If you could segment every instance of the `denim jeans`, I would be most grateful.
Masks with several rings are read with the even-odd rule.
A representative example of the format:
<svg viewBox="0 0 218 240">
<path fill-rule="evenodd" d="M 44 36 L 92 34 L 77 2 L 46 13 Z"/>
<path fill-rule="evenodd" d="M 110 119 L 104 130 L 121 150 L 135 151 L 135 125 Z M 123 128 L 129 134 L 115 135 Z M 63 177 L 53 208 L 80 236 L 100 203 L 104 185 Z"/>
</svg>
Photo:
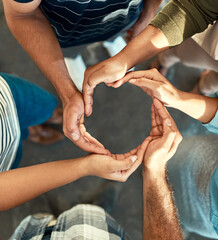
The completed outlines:
<svg viewBox="0 0 218 240">
<path fill-rule="evenodd" d="M 174 193 L 176 205 L 178 209 L 179 217 L 182 225 L 186 231 L 196 233 L 199 235 L 209 238 L 218 239 L 218 161 L 218 156 L 217 152 L 218 140 L 218 135 L 209 134 L 211 135 L 199 136 L 194 136 L 184 139 L 180 145 L 175 155 L 167 164 L 169 180 L 172 186 Z"/>
<path fill-rule="evenodd" d="M 18 167 L 21 160 L 22 154 L 22 140 L 28 137 L 29 132 L 28 131 L 28 127 L 44 123 L 47 120 L 51 117 L 55 108 L 56 108 L 57 102 L 56 98 L 53 95 L 32 83 L 19 77 L 12 75 L 4 73 L 0 73 L 0 74 L 5 80 L 9 86 L 13 96 L 16 105 L 18 116 L 21 133 L 21 137 L 20 142 L 15 160 L 12 169 Z"/>
</svg>

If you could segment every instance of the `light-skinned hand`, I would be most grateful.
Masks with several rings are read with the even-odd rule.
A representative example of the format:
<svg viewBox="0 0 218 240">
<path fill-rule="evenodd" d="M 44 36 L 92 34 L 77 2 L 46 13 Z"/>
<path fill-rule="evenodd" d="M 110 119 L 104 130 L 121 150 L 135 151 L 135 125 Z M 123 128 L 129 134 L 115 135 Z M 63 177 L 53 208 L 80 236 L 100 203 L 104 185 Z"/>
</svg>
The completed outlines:
<svg viewBox="0 0 218 240">
<path fill-rule="evenodd" d="M 181 92 L 172 85 L 164 76 L 159 73 L 157 69 L 150 69 L 152 70 L 139 71 L 135 71 L 127 73 L 124 78 L 123 78 L 116 83 L 115 82 L 112 86 L 116 88 L 123 84 L 123 83 L 128 82 L 134 85 L 138 86 L 149 95 L 158 99 L 163 103 L 168 106 L 172 107 L 179 101 Z"/>
</svg>

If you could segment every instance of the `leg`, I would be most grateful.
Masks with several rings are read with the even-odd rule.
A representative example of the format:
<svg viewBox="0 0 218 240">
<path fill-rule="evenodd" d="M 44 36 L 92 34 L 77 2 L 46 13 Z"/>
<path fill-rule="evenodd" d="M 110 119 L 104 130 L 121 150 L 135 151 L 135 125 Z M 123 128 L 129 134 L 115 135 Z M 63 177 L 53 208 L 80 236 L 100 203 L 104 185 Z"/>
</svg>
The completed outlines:
<svg viewBox="0 0 218 240">
<path fill-rule="evenodd" d="M 41 124 L 43 123 L 51 117 L 55 108 L 56 108 L 57 102 L 56 98 L 53 95 L 32 83 L 25 80 L 19 77 L 10 75 L 11 74 L 0 73 L 1 76 L 5 79 L 9 86 L 13 95 L 16 104 L 18 115 L 21 130 L 26 129 L 30 126 Z"/>
<path fill-rule="evenodd" d="M 218 135 L 206 135 L 204 136 L 195 136 L 185 139 L 181 144 L 174 158 L 170 160 L 168 164 L 169 180 L 172 186 L 174 192 L 176 204 L 178 208 L 179 217 L 184 228 L 190 232 L 194 232 L 203 236 L 217 239 L 217 235 L 214 229 L 210 216 L 212 207 L 211 200 L 211 192 L 210 190 L 211 178 L 217 168 L 218 162 L 217 151 L 218 139 Z"/>
</svg>

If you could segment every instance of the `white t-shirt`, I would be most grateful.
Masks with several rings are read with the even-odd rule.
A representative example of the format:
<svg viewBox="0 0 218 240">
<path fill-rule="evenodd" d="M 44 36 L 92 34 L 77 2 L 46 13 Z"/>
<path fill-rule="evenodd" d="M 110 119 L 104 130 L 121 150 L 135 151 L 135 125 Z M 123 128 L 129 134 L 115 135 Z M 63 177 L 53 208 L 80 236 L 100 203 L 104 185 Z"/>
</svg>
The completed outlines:
<svg viewBox="0 0 218 240">
<path fill-rule="evenodd" d="M 196 34 L 192 37 L 193 40 L 210 55 L 213 59 L 218 60 L 218 22 L 216 22 L 212 25 L 209 25 L 207 29 L 204 32 Z"/>
<path fill-rule="evenodd" d="M 10 89 L 8 85 L 4 79 L 0 76 L 0 137 L 1 141 L 0 146 L 0 172 L 6 171 L 10 169 L 11 168 L 15 158 L 19 144 L 20 138 L 20 130 L 17 112 L 16 106 Z"/>
</svg>

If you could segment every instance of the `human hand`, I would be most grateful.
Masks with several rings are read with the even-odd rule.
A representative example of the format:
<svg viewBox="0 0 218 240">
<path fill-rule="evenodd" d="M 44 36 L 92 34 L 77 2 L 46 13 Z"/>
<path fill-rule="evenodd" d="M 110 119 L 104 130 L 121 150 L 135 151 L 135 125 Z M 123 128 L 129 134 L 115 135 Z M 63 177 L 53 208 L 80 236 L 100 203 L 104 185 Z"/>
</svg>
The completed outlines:
<svg viewBox="0 0 218 240">
<path fill-rule="evenodd" d="M 108 59 L 104 61 L 90 67 L 86 69 L 84 76 L 83 89 L 83 93 L 85 108 L 85 115 L 90 116 L 92 112 L 93 98 L 93 93 L 96 86 L 97 85 L 102 82 L 106 83 L 106 84 L 114 82 L 118 80 L 123 77 L 126 73 L 127 69 L 124 59 L 121 57 L 114 56 L 114 57 Z M 118 55 L 122 57 L 122 54 Z"/>
<path fill-rule="evenodd" d="M 147 140 L 145 143 L 141 145 L 137 148 L 125 154 L 119 154 L 108 156 L 104 155 L 92 154 L 87 156 L 86 159 L 86 166 L 83 168 L 87 169 L 87 175 L 93 175 L 112 180 L 117 181 L 125 182 L 129 177 L 140 165 L 143 159 L 144 153 L 146 149 L 149 142 Z"/>
<path fill-rule="evenodd" d="M 100 143 L 87 132 L 85 127 L 84 124 L 84 105 L 82 95 L 78 92 L 76 92 L 71 98 L 63 103 L 63 130 L 66 137 L 67 137 L 82 149 L 88 152 L 90 152 L 102 154 L 107 154 L 110 152 L 109 151 L 105 149 L 103 145 Z"/>
<path fill-rule="evenodd" d="M 151 114 L 152 128 L 149 139 L 148 137 L 146 141 L 150 141 L 146 151 L 145 152 L 143 163 L 145 168 L 154 171 L 165 171 L 165 167 L 167 162 L 175 153 L 177 149 L 179 144 L 182 140 L 182 136 L 177 127 L 174 121 L 170 115 L 167 110 L 159 100 L 153 98 L 153 104 L 151 110 Z"/>
<path fill-rule="evenodd" d="M 168 106 L 175 107 L 177 106 L 182 94 L 182 92 L 174 87 L 168 80 L 155 69 L 150 69 L 152 70 L 139 71 L 135 71 L 127 73 L 124 77 L 117 82 L 113 84 L 113 87 L 117 88 L 124 83 L 130 81 L 128 82 L 132 84 L 138 86 L 149 95 L 158 99 L 164 104 Z"/>
</svg>

